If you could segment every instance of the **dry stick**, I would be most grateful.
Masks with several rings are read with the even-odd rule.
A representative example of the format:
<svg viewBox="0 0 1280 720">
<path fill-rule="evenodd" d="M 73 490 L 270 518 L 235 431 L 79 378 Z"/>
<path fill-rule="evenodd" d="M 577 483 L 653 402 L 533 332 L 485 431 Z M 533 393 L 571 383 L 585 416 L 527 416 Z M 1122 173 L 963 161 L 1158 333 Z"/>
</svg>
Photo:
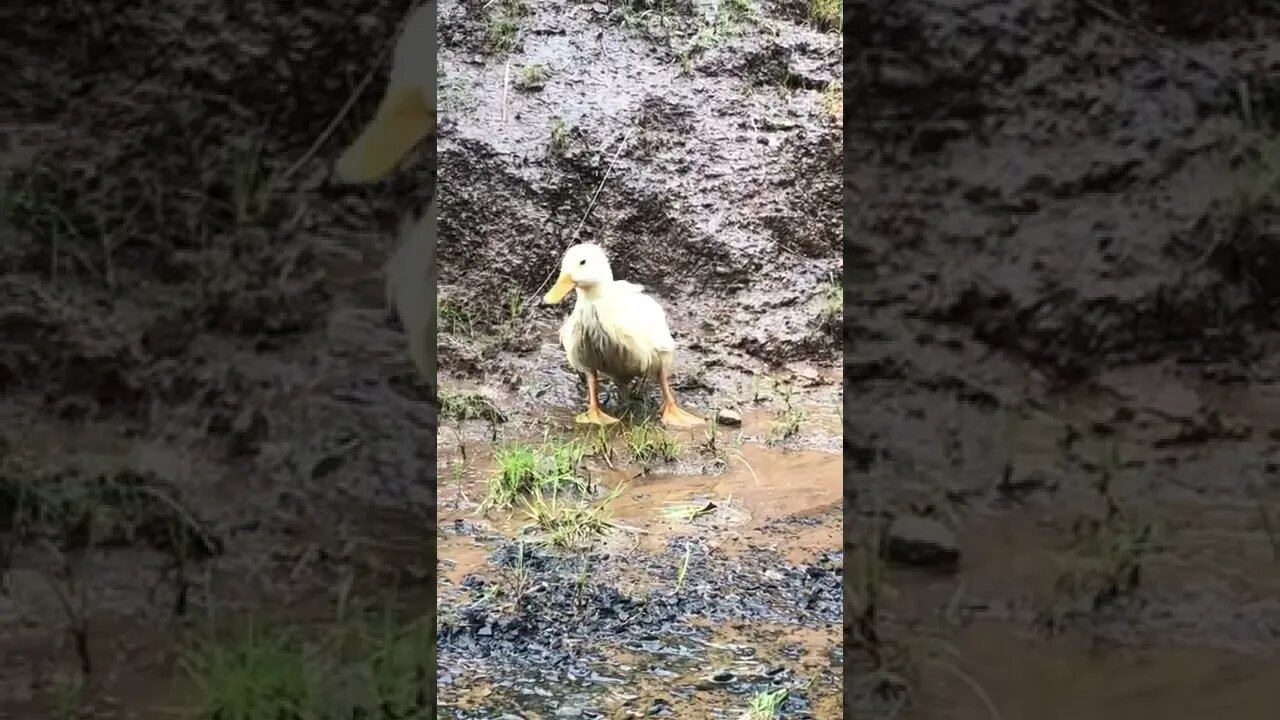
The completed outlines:
<svg viewBox="0 0 1280 720">
<path fill-rule="evenodd" d="M 503 87 L 501 99 L 501 113 L 500 122 L 505 125 L 507 117 L 509 79 L 510 67 L 511 63 L 509 58 L 504 67 Z"/>
<path fill-rule="evenodd" d="M 606 173 L 591 197 L 588 207 L 579 223 L 569 238 L 570 242 L 575 239 L 588 218 L 597 200 L 600 193 L 611 174 L 615 164 L 631 135 L 633 129 L 629 128 L 620 142 L 606 169 Z M 546 286 L 555 275 L 557 271 L 553 270 L 543 282 L 536 293 L 529 301 L 531 303 L 535 302 Z"/>
<path fill-rule="evenodd" d="M 1157 44 L 1181 56 L 1192 64 L 1207 72 L 1220 82 L 1225 77 L 1217 68 L 1182 49 L 1174 45 L 1159 35 L 1135 24 L 1133 20 L 1122 15 L 1113 8 L 1107 6 L 1097 0 L 1077 0 L 1082 4 L 1129 30 L 1143 35 Z"/>
</svg>

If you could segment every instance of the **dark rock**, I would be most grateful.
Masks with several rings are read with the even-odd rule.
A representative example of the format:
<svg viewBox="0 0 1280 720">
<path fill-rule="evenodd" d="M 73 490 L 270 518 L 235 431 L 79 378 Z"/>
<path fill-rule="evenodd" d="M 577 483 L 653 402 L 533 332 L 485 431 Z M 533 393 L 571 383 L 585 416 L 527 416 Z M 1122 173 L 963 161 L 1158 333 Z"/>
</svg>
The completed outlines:
<svg viewBox="0 0 1280 720">
<path fill-rule="evenodd" d="M 960 561 L 960 549 L 954 532 L 943 523 L 935 519 L 905 514 L 895 519 L 886 530 L 882 545 L 882 553 L 887 561 L 918 567 L 934 569 L 953 569 Z"/>
</svg>

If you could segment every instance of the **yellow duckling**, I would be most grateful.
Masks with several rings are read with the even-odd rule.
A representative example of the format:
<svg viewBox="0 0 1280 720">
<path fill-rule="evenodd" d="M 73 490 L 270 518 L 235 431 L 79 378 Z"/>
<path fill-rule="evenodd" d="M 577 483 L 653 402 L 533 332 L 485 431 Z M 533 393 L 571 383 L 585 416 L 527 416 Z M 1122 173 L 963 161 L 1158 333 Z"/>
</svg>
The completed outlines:
<svg viewBox="0 0 1280 720">
<path fill-rule="evenodd" d="M 436 32 L 435 1 L 429 1 L 415 9 L 407 21 L 394 50 L 393 65 L 387 86 L 374 118 L 348 150 L 339 159 L 336 169 L 339 181 L 353 183 L 367 183 L 381 178 L 421 140 L 435 133 L 437 121 Z"/>
<path fill-rule="evenodd" d="M 703 424 L 703 420 L 678 407 L 668 379 L 674 363 L 675 344 L 662 307 L 639 286 L 625 281 L 615 281 L 607 258 L 601 246 L 587 243 L 569 247 L 564 256 L 558 281 L 544 296 L 544 303 L 557 304 L 573 289 L 577 297 L 574 309 L 561 327 L 560 338 L 570 364 L 587 377 L 589 409 L 576 418 L 579 423 L 605 425 L 616 423 L 617 419 L 605 413 L 599 405 L 598 374 L 604 373 L 622 385 L 637 377 L 657 378 L 662 394 L 661 420 L 664 424 L 674 427 L 692 427 Z"/>
</svg>

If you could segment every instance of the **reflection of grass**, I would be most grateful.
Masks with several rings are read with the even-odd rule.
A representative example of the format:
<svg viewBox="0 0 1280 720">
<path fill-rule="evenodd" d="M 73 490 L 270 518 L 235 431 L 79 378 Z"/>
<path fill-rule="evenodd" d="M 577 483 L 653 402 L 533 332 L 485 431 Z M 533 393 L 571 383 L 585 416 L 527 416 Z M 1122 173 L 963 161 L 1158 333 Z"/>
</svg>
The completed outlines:
<svg viewBox="0 0 1280 720">
<path fill-rule="evenodd" d="M 855 709 L 875 717 L 897 717 L 913 703 L 924 671 L 930 669 L 953 676 L 967 686 L 982 703 L 993 720 L 1001 720 L 999 710 L 981 685 L 963 669 L 963 657 L 949 639 L 958 621 L 956 608 L 960 607 L 961 595 L 959 591 L 953 596 L 937 627 L 919 626 L 905 629 L 893 623 L 885 611 L 887 605 L 895 596 L 894 590 L 887 582 L 886 565 L 881 553 L 881 529 L 871 527 L 856 544 L 853 573 L 850 579 L 851 596 L 847 598 L 846 612 L 851 634 L 851 645 L 856 666 L 852 694 Z"/>
</svg>

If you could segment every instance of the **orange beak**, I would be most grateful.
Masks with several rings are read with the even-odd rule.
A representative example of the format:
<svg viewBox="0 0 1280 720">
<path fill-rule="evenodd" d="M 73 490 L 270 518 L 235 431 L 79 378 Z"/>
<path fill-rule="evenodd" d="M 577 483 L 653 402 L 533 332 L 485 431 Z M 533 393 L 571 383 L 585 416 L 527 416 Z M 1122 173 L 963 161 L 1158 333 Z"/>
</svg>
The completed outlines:
<svg viewBox="0 0 1280 720">
<path fill-rule="evenodd" d="M 562 273 L 556 283 L 544 296 L 544 303 L 551 304 L 556 304 L 563 300 L 566 295 L 576 287 L 576 285 L 571 276 L 567 273 Z"/>
</svg>

